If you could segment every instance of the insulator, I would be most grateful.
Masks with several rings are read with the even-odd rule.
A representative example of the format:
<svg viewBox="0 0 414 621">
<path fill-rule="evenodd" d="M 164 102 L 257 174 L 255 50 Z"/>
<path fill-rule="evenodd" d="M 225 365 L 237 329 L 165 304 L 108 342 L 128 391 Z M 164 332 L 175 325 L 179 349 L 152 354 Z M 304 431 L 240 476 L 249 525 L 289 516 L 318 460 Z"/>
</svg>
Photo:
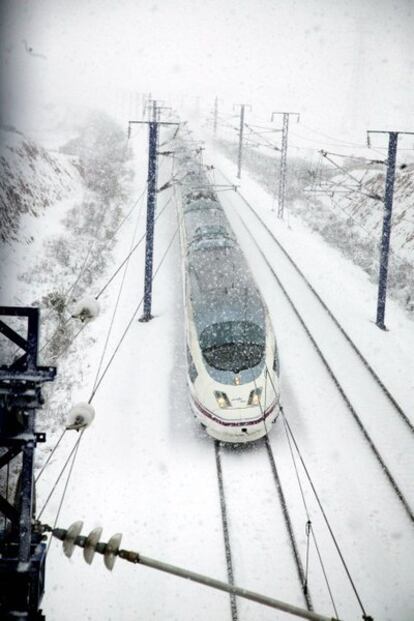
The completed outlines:
<svg viewBox="0 0 414 621">
<path fill-rule="evenodd" d="M 84 322 L 90 321 L 95 318 L 99 315 L 100 308 L 99 304 L 97 300 L 93 298 L 85 298 L 77 303 L 74 308 L 71 315 L 73 318 L 77 318 Z"/>
<path fill-rule="evenodd" d="M 91 424 L 94 419 L 95 415 L 95 411 L 94 407 L 90 404 L 85 402 L 80 402 L 72 407 L 68 414 L 67 421 L 66 429 L 71 430 L 76 430 L 78 431 L 87 427 Z"/>
<path fill-rule="evenodd" d="M 93 529 L 85 540 L 83 553 L 85 561 L 89 564 L 91 564 L 93 560 L 94 556 L 96 552 L 96 548 L 100 538 L 103 530 L 101 527 L 96 527 L 98 528 Z"/>
<path fill-rule="evenodd" d="M 117 533 L 111 537 L 106 546 L 104 554 L 104 561 L 105 565 L 108 570 L 112 570 L 113 569 L 122 538 L 122 534 Z"/>
<path fill-rule="evenodd" d="M 72 555 L 75 547 L 75 542 L 77 537 L 79 536 L 83 526 L 83 521 L 77 521 L 71 525 L 67 531 L 65 536 L 63 540 L 63 549 L 65 554 L 69 559 Z"/>
</svg>

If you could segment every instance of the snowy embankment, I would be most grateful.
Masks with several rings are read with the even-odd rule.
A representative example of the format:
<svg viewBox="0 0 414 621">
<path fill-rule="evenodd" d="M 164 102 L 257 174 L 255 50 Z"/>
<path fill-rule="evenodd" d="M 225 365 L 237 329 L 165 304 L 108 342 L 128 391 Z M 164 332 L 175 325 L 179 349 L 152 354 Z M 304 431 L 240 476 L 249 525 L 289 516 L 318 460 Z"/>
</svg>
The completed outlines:
<svg viewBox="0 0 414 621">
<path fill-rule="evenodd" d="M 72 186 L 76 185 L 77 177 L 76 171 L 59 155 L 51 155 L 48 151 L 25 136 L 12 127 L 7 128 L 1 127 L 0 132 L 1 146 L 0 163 L 1 167 L 0 182 L 0 237 L 3 242 L 7 242 L 19 240 L 24 243 L 30 244 L 35 238 L 30 225 L 25 227 L 25 223 L 32 222 L 31 216 L 38 217 L 44 214 L 45 210 L 69 195 Z M 28 213 L 29 219 L 24 220 L 23 215 Z"/>
<path fill-rule="evenodd" d="M 4 305 L 39 306 L 41 311 L 40 356 L 41 364 L 58 364 L 58 374 L 55 382 L 44 386 L 45 405 L 38 415 L 39 425 L 47 425 L 49 441 L 53 442 L 54 435 L 61 430 L 71 403 L 71 392 L 74 385 L 81 382 L 87 363 L 80 363 L 78 348 L 72 345 L 77 333 L 81 331 L 76 345 L 86 350 L 94 341 L 91 330 L 83 330 L 81 322 L 71 319 L 71 312 L 80 298 L 91 293 L 91 288 L 96 279 L 108 270 L 114 233 L 123 216 L 119 204 L 125 197 L 128 174 L 124 171 L 127 153 L 125 149 L 126 138 L 113 122 L 102 115 L 91 115 L 88 121 L 89 135 L 80 128 L 79 138 L 70 142 L 61 152 L 50 152 L 17 131 L 5 131 L 1 177 L 5 200 L 2 210 L 3 222 L 13 221 L 13 227 L 4 228 L 5 238 L 1 248 L 1 298 Z M 117 176 L 116 190 L 105 185 L 111 177 L 105 163 L 111 153 L 112 176 Z M 49 448 L 42 446 L 37 452 L 37 462 L 41 463 Z M 96 177 L 85 175 L 92 159 Z M 122 150 L 123 161 L 115 156 Z"/>
<path fill-rule="evenodd" d="M 288 157 L 286 220 L 292 214 L 298 216 L 310 230 L 317 232 L 326 241 L 368 274 L 371 282 L 375 283 L 378 277 L 379 265 L 379 252 L 384 208 L 382 200 L 368 196 L 383 197 L 385 190 L 385 164 L 371 163 L 355 157 L 336 159 L 343 170 L 339 172 L 321 157 L 317 164 L 300 158 Z M 395 183 L 388 286 L 389 294 L 395 299 L 411 314 L 414 309 L 414 164 L 408 164 L 397 167 Z M 278 196 L 279 158 L 247 147 L 244 151 L 244 167 L 269 193 Z M 217 145 L 233 160 L 237 161 L 237 146 L 220 140 Z M 373 157 L 379 155 L 374 152 Z"/>
</svg>

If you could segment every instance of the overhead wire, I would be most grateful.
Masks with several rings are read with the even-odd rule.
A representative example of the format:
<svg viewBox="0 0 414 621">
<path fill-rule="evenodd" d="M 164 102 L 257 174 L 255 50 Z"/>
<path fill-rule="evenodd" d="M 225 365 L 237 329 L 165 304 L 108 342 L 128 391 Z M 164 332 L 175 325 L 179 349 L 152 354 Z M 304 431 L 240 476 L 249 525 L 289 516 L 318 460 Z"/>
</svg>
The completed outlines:
<svg viewBox="0 0 414 621">
<path fill-rule="evenodd" d="M 120 271 L 127 261 L 128 262 L 133 253 L 134 253 L 146 237 L 146 233 L 144 233 L 132 249 L 118 267 L 98 293 L 95 297 L 96 300 L 98 300 Z M 166 208 L 169 204 L 171 200 L 171 198 L 166 201 L 163 207 L 156 215 L 154 221 L 155 223 L 159 219 L 164 212 Z"/>
<path fill-rule="evenodd" d="M 110 336 L 112 332 L 113 327 L 115 318 L 119 304 L 128 270 L 129 265 L 129 261 L 132 254 L 132 248 L 134 245 L 135 240 L 142 209 L 142 205 L 138 212 L 134 230 L 131 238 L 130 251 L 126 260 L 124 264 L 125 266 L 121 282 L 119 288 L 117 298 L 114 306 L 112 315 L 101 356 L 96 373 L 93 388 L 94 389 L 102 367 L 103 362 L 107 349 L 109 341 Z"/>
<path fill-rule="evenodd" d="M 282 420 L 285 422 L 287 431 L 288 431 L 298 456 L 311 488 L 321 512 L 323 518 L 330 534 L 351 586 L 363 614 L 365 618 L 369 618 L 366 613 L 364 606 L 349 569 L 327 516 L 311 476 L 305 462 L 295 437 L 288 421 L 284 413 L 283 407 L 281 407 Z"/>
<path fill-rule="evenodd" d="M 100 361 L 95 379 L 93 390 L 89 402 L 90 403 L 110 365 L 120 345 L 120 342 L 110 361 L 102 375 L 98 381 L 98 375 L 101 368 L 109 339 L 125 278 L 129 259 L 132 254 L 145 236 L 145 234 L 138 244 L 136 244 L 125 260 L 122 265 L 127 264 L 119 291 L 118 296 L 104 348 Z M 66 493 L 70 478 L 76 458 L 80 442 L 82 438 L 84 430 L 83 429 L 79 438 L 72 449 L 56 481 L 39 514 L 39 519 L 55 490 L 63 474 L 66 469 L 72 455 L 74 455 L 56 518 L 55 525 L 56 525 L 63 502 Z M 53 456 L 67 430 L 68 429 L 64 429 L 46 462 L 42 468 L 36 480 L 38 480 Z M 73 338 L 66 349 L 70 346 L 87 324 L 85 322 Z M 137 219 L 131 245 L 132 245 L 135 237 L 141 210 L 140 209 Z M 159 215 L 165 210 L 171 199 L 169 199 L 164 206 Z M 154 278 L 165 257 L 164 256 L 153 276 Z M 133 207 L 134 209 L 138 202 L 143 196 L 143 191 Z M 103 291 L 102 289 L 99 295 L 95 298 L 96 300 Z M 121 340 L 122 341 L 126 333 L 126 331 Z M 142 299 L 139 306 L 142 304 Z M 168 252 L 170 244 L 167 249 Z"/>
<path fill-rule="evenodd" d="M 260 138 L 266 142 L 263 146 L 269 146 L 276 150 L 280 151 L 280 148 L 267 138 L 260 133 L 254 130 L 253 130 L 251 125 L 247 123 L 244 123 L 245 127 L 252 133 Z M 276 130 L 275 130 L 273 131 L 278 131 Z"/>
<path fill-rule="evenodd" d="M 120 339 L 105 368 L 96 383 L 89 398 L 88 403 L 91 403 L 96 393 L 112 363 L 122 343 L 134 320 L 138 312 L 142 305 L 144 299 L 144 295 L 140 301 L 133 313 Z M 178 231 L 178 227 L 177 227 L 161 259 L 153 275 L 152 280 L 153 281 L 160 269 L 177 235 Z"/>
<path fill-rule="evenodd" d="M 63 504 L 66 495 L 73 470 L 77 457 L 81 441 L 83 436 L 84 429 L 80 431 L 80 436 L 75 445 L 74 450 L 73 457 L 70 465 L 68 474 L 62 494 L 57 511 L 53 525 L 53 529 L 56 527 Z M 47 552 L 48 552 L 50 548 L 52 540 L 52 536 L 48 541 Z M 41 517 L 39 515 L 38 519 Z"/>
<path fill-rule="evenodd" d="M 80 441 L 84 432 L 82 430 L 80 436 L 76 441 L 69 454 L 63 466 L 60 471 L 58 476 L 53 485 L 50 492 L 41 508 L 40 512 L 37 513 L 37 519 L 41 519 L 40 518 L 49 502 L 57 486 L 73 456 Z"/>
<path fill-rule="evenodd" d="M 49 455 L 35 479 L 36 484 L 44 471 L 50 462 L 56 450 L 60 444 L 67 430 L 66 427 L 62 432 L 52 450 Z"/>
<path fill-rule="evenodd" d="M 323 203 L 336 214 L 336 209 L 343 212 L 347 219 L 349 219 L 358 227 L 364 232 L 366 236 L 370 238 L 373 242 L 378 243 L 378 241 L 373 237 L 372 232 L 365 228 L 363 224 L 358 221 L 353 215 L 346 211 L 345 207 L 341 206 L 337 201 L 335 201 L 333 196 L 329 196 L 330 202 Z M 390 246 L 389 250 L 390 254 L 402 261 L 404 261 L 404 257 L 396 250 Z M 351 191 L 347 193 L 344 197 L 348 200 L 352 200 L 352 194 L 356 192 Z M 379 264 L 379 258 L 371 257 L 372 261 L 378 266 Z M 332 190 L 332 194 L 337 194 L 336 190 Z M 323 194 L 327 194 L 324 191 Z"/>
<path fill-rule="evenodd" d="M 299 476 L 296 463 L 291 452 L 293 463 L 300 492 L 307 518 L 307 524 L 311 523 L 310 532 L 312 533 L 312 537 L 318 557 L 329 595 L 336 617 L 339 618 L 335 602 L 333 596 L 332 591 L 319 547 L 310 517 L 310 515 L 303 489 Z M 303 581 L 302 586 L 305 594 L 307 593 L 308 585 L 308 555 L 307 553 L 305 566 L 306 568 L 304 573 L 302 566 L 301 580 Z M 276 388 L 275 386 L 266 362 L 264 363 L 274 392 L 277 394 Z M 279 403 L 279 413 L 283 414 L 283 408 Z M 284 420 L 283 415 L 281 420 Z M 307 539 L 307 546 L 308 544 L 308 537 Z M 290 449 L 290 442 L 289 447 Z"/>
<path fill-rule="evenodd" d="M 282 419 L 290 453 L 293 464 L 298 485 L 307 518 L 306 528 L 307 532 L 307 555 L 306 568 L 307 566 L 306 575 L 308 572 L 309 544 L 309 534 L 312 534 L 312 538 L 316 549 L 319 561 L 332 605 L 336 617 L 339 618 L 339 615 L 330 584 L 327 573 L 316 537 L 312 522 L 303 487 L 300 478 L 298 469 L 291 444 L 291 440 L 287 432 L 284 413 L 282 409 Z"/>
</svg>

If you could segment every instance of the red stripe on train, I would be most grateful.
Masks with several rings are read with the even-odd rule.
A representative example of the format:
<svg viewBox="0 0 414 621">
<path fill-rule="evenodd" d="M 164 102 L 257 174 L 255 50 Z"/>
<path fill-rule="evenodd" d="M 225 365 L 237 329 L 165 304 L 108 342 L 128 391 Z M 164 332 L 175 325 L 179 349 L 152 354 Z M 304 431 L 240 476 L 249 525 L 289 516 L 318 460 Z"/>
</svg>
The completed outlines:
<svg viewBox="0 0 414 621">
<path fill-rule="evenodd" d="M 247 421 L 241 422 L 237 421 L 224 421 L 202 406 L 197 400 L 193 398 L 193 401 L 198 410 L 204 415 L 216 422 L 224 426 L 237 427 L 243 427 L 260 423 L 270 415 L 274 409 L 276 404 L 276 401 L 267 409 L 261 417 L 256 419 L 252 421 Z"/>
</svg>

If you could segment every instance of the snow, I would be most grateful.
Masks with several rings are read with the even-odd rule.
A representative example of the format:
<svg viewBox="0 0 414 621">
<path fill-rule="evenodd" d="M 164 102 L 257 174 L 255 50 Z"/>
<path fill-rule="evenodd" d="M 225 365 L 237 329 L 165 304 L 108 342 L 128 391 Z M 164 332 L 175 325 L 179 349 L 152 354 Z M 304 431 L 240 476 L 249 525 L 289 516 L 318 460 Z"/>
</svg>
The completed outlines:
<svg viewBox="0 0 414 621">
<path fill-rule="evenodd" d="M 145 324 L 135 320 L 94 397 L 95 421 L 83 434 L 75 466 L 58 524 L 63 527 L 82 519 L 85 535 L 98 526 L 104 526 L 103 542 L 118 532 L 123 533 L 122 547 L 226 581 L 225 559 L 213 444 L 193 418 L 187 400 L 180 254 L 177 236 L 153 284 L 153 320 Z M 343 342 L 325 323 L 308 294 L 301 292 L 281 257 L 235 193 L 223 192 L 220 197 L 268 306 L 280 348 L 282 404 L 368 612 L 378 621 L 413 619 L 412 580 L 414 573 L 414 540 L 412 524 L 397 501 L 320 360 L 238 218 L 238 210 L 271 262 L 276 262 L 316 336 L 364 415 L 374 415 L 379 442 L 387 435 L 387 454 L 403 483 L 408 501 L 414 502 L 412 483 L 412 449 L 394 414 L 375 405 L 365 376 L 355 377 L 352 358 L 346 362 Z M 414 398 L 413 323 L 395 302 L 387 301 L 386 321 L 389 331 L 383 333 L 373 324 L 376 290 L 366 275 L 292 216 L 287 223 L 276 220 L 271 197 L 243 171 L 240 191 L 260 212 L 408 414 Z M 69 561 L 63 554 L 61 543 L 53 539 L 47 560 L 46 593 L 42 607 L 48 620 L 127 621 L 137 619 L 196 621 L 231 618 L 228 595 L 118 559 L 112 572 L 107 571 L 99 554 L 88 567 L 78 548 Z M 224 448 L 223 469 L 228 505 L 236 584 L 299 605 L 303 604 L 275 486 L 261 447 L 255 445 L 241 450 Z M 58 437 L 71 404 L 89 400 L 123 275 L 121 271 L 102 297 L 100 317 L 86 325 L 58 369 L 71 393 L 60 387 L 47 406 L 54 423 L 41 419 L 49 440 L 41 455 L 39 466 Z M 43 273 L 28 286 L 17 279 L 37 253 L 45 253 L 45 242 L 70 234 L 61 222 L 73 206 L 74 197 L 39 217 L 33 235 L 36 241 L 21 253 L 21 247 L 13 246 L 14 284 L 4 303 L 28 303 L 54 287 L 54 272 Z M 303 481 L 304 493 L 336 599 L 340 619 L 361 619 L 361 612 L 349 587 L 307 483 Z M 271 431 L 270 438 L 301 554 L 306 554 L 305 515 L 280 416 Z M 142 297 L 144 243 L 130 259 L 104 361 L 104 368 Z M 92 286 L 98 291 L 146 228 L 142 205 L 118 234 L 104 272 L 97 275 Z M 38 484 L 38 508 L 42 505 L 78 434 L 69 431 Z M 158 265 L 177 227 L 173 202 L 155 226 L 154 268 Z M 322 614 L 333 614 L 314 549 L 311 554 L 309 586 L 315 609 Z M 146 178 L 146 133 L 142 130 L 133 137 L 135 178 L 130 203 L 139 195 Z M 239 602 L 240 620 L 288 619 L 289 617 L 251 603 Z M 205 160 L 232 176 L 236 167 L 208 145 Z M 62 482 L 41 518 L 53 523 L 63 486 Z M 159 186 L 169 179 L 167 164 L 159 174 Z M 168 191 L 159 194 L 159 210 L 169 198 Z"/>
</svg>

